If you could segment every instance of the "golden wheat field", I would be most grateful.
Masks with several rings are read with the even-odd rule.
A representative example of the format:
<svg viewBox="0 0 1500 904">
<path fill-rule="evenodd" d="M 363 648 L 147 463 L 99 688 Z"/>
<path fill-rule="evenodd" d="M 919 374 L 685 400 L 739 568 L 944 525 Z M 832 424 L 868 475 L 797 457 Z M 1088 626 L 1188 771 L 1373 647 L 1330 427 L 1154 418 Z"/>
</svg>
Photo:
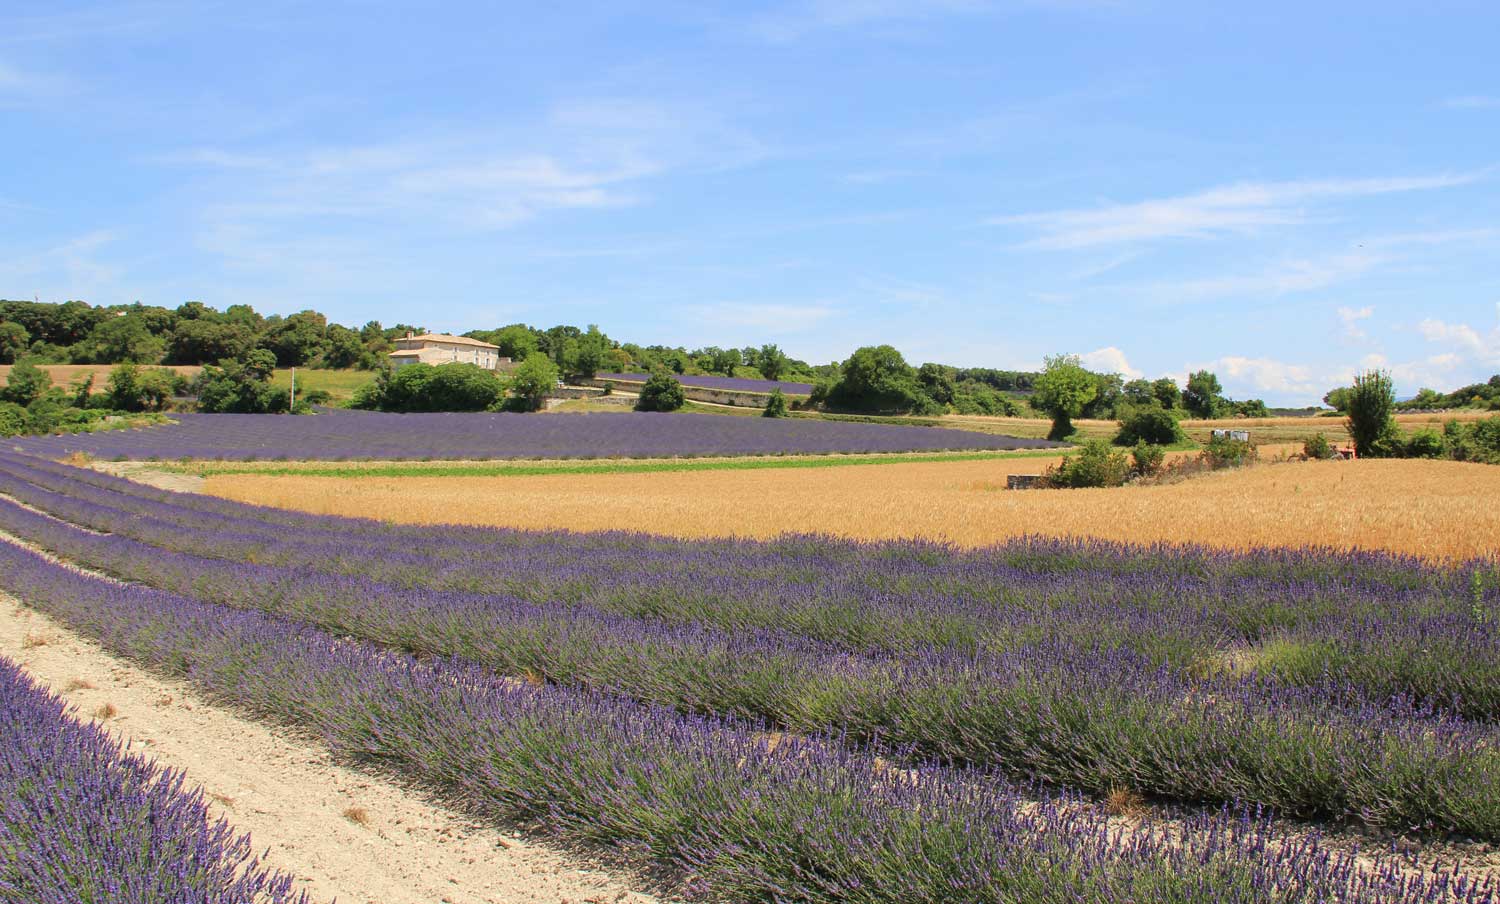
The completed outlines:
<svg viewBox="0 0 1500 904">
<path fill-rule="evenodd" d="M 1122 541 L 1194 542 L 1233 548 L 1316 545 L 1394 551 L 1441 561 L 1495 555 L 1500 545 L 1500 467 L 1439 461 L 1275 462 L 1164 485 L 1070 491 L 1004 490 L 1007 474 L 1041 472 L 1049 458 L 1011 460 L 927 462 L 802 469 L 486 477 L 347 478 L 237 474 L 209 476 L 202 491 L 227 498 L 318 513 L 360 516 L 407 523 L 451 523 L 539 529 L 631 529 L 688 538 L 741 536 L 766 537 L 788 532 L 823 532 L 865 539 L 924 537 L 975 547 L 1026 534 L 1093 537 Z"/>
</svg>

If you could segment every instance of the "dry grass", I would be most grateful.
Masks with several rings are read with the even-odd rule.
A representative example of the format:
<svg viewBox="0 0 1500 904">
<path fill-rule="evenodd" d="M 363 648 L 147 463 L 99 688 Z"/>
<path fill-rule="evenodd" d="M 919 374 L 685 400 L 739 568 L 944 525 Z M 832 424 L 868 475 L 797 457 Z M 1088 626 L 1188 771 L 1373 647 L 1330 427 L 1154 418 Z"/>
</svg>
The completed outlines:
<svg viewBox="0 0 1500 904">
<path fill-rule="evenodd" d="M 407 523 L 457 523 L 540 529 L 631 529 L 689 538 L 736 536 L 766 537 L 788 532 L 824 532 L 865 539 L 927 537 L 972 547 L 1021 535 L 1086 536 L 1123 541 L 1195 542 L 1230 548 L 1321 545 L 1402 552 L 1438 561 L 1493 555 L 1500 546 L 1500 467 L 1426 460 L 1271 463 L 1165 485 L 1070 491 L 1006 491 L 1006 474 L 1040 473 L 1053 459 L 1031 458 L 803 469 L 506 477 L 416 477 L 359 479 L 239 474 L 208 477 L 203 491 L 228 498 L 319 513 L 362 516 Z"/>
<path fill-rule="evenodd" d="M 91 690 L 97 688 L 90 680 L 79 678 L 75 678 L 70 680 L 65 684 L 63 689 L 64 693 L 69 693 L 81 690 Z"/>
<path fill-rule="evenodd" d="M 342 812 L 342 816 L 349 821 L 358 825 L 368 825 L 370 818 L 368 812 L 364 808 L 355 806 L 346 807 Z"/>
<path fill-rule="evenodd" d="M 1136 817 L 1144 815 L 1148 809 L 1145 799 L 1136 791 L 1126 788 L 1117 788 L 1110 791 L 1104 802 L 1104 808 L 1107 813 L 1114 816 L 1131 817 Z"/>
<path fill-rule="evenodd" d="M 106 721 L 115 717 L 118 713 L 116 707 L 111 703 L 106 702 L 95 710 L 94 715 L 98 720 Z"/>
</svg>

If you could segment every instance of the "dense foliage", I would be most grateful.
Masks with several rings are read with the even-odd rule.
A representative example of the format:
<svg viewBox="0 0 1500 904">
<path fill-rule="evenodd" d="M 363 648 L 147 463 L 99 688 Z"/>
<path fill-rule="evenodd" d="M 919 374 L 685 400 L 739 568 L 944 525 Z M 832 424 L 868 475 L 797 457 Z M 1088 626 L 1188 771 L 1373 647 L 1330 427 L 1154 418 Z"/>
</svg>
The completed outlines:
<svg viewBox="0 0 1500 904">
<path fill-rule="evenodd" d="M 15 664 L 0 657 L 0 901 L 35 904 L 194 902 L 198 904 L 306 904 L 305 896 L 292 894 L 292 878 L 264 870 L 253 855 L 250 839 L 210 816 L 200 791 L 188 789 L 183 773 L 161 769 L 140 755 L 127 753 L 103 728 L 70 717 L 67 704 L 36 686 Z"/>
<path fill-rule="evenodd" d="M 422 363 L 408 364 L 392 372 L 381 372 L 373 382 L 358 390 L 351 402 L 351 407 L 391 412 L 473 412 L 498 410 L 503 405 L 508 383 L 491 371 L 473 364 L 455 362 L 435 366 Z"/>
<path fill-rule="evenodd" d="M 783 418 L 789 415 L 786 395 L 778 388 L 772 391 L 767 400 L 763 413 L 763 417 L 774 418 Z"/>
<path fill-rule="evenodd" d="M 1031 402 L 1037 409 L 1051 416 L 1053 422 L 1047 438 L 1062 441 L 1073 433 L 1072 419 L 1081 415 L 1086 405 L 1095 399 L 1099 391 L 1095 375 L 1083 368 L 1077 356 L 1055 355 L 1046 357 L 1044 368 L 1034 383 L 1035 389 Z"/>
<path fill-rule="evenodd" d="M 1358 455 L 1365 457 L 1383 457 L 1395 453 L 1398 440 L 1398 430 L 1393 417 L 1395 404 L 1394 385 L 1388 373 L 1380 371 L 1371 371 L 1357 376 L 1345 402 L 1347 414 L 1346 425 Z"/>
<path fill-rule="evenodd" d="M 295 725 L 495 818 L 538 820 L 564 834 L 621 844 L 694 876 L 703 891 L 734 900 L 848 901 L 855 880 L 861 901 L 988 901 L 1467 902 L 1493 904 L 1493 893 L 1443 871 L 1426 880 L 1391 866 L 1367 873 L 1311 841 L 1267 838 L 1264 827 L 1209 813 L 1189 819 L 1180 835 L 1108 832 L 1101 812 L 1072 797 L 1029 804 L 1006 775 L 1072 785 L 1093 795 L 1122 787 L 1187 800 L 1269 802 L 1287 814 L 1462 831 L 1484 839 L 1500 831 L 1492 727 L 1446 709 L 1456 700 L 1493 708 L 1468 690 L 1497 687 L 1494 627 L 1475 613 L 1500 607 L 1500 585 L 1482 566 L 1446 572 L 1383 556 L 1275 553 L 1248 556 L 1029 540 L 969 554 L 923 544 L 860 544 L 797 538 L 766 544 L 419 528 L 282 513 L 159 491 L 38 460 L 4 455 L 5 491 L 97 534 L 0 500 L 5 527 L 87 565 L 144 583 L 117 584 L 74 573 L 19 547 L 0 545 L 0 584 L 115 650 L 186 677 L 212 698 Z M 1251 643 L 1255 659 L 1224 661 L 1225 638 Z M 762 729 L 767 722 L 804 732 L 772 742 Z M 539 690 L 505 676 L 518 673 L 546 682 Z"/>
<path fill-rule="evenodd" d="M 1132 410 L 1120 421 L 1120 428 L 1114 440 L 1117 445 L 1133 446 L 1142 442 L 1155 445 L 1171 445 L 1184 442 L 1187 438 L 1173 413 L 1163 408 L 1154 399 L 1149 403 Z"/>
<path fill-rule="evenodd" d="M 636 411 L 647 412 L 674 412 L 681 408 L 686 402 L 683 386 L 671 375 L 664 371 L 658 371 L 646 380 L 640 390 L 636 406 Z"/>
</svg>

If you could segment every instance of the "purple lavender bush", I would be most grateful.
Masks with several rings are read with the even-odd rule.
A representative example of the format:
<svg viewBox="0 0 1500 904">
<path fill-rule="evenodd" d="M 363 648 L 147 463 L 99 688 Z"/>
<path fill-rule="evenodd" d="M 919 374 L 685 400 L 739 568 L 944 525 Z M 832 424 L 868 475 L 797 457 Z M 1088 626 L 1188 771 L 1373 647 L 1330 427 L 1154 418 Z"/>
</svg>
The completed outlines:
<svg viewBox="0 0 1500 904">
<path fill-rule="evenodd" d="M 1316 839 L 1275 837 L 1259 819 L 1222 812 L 1190 819 L 1178 839 L 1114 824 L 1073 797 L 1032 799 L 986 771 L 929 765 L 907 770 L 838 746 L 831 737 L 788 738 L 774 744 L 751 725 L 707 717 L 687 717 L 594 692 L 529 687 L 457 661 L 414 658 L 258 613 L 207 605 L 144 587 L 115 584 L 69 571 L 12 544 L 0 544 L 0 584 L 118 653 L 187 679 L 217 702 L 324 737 L 340 754 L 423 782 L 491 818 L 526 821 L 573 838 L 609 844 L 676 868 L 690 894 L 735 901 L 836 902 L 1019 902 L 1093 904 L 1140 902 L 1495 904 L 1495 887 L 1452 871 L 1423 873 L 1394 858 L 1361 865 L 1351 854 L 1325 849 Z"/>
<path fill-rule="evenodd" d="M 1369 595 L 1350 594 L 1348 583 L 1275 582 L 1276 558 L 1222 562 L 1223 581 L 1186 582 L 1169 560 L 1165 577 L 1142 572 L 1155 560 L 1106 559 L 1107 548 L 1056 545 L 1051 568 L 1039 567 L 1048 546 L 1017 550 L 1029 571 L 934 546 L 883 544 L 810 547 L 794 558 L 795 544 L 696 544 L 631 536 L 595 537 L 475 530 L 419 532 L 367 522 L 293 515 L 213 500 L 162 492 L 62 466 L 0 456 L 0 490 L 57 517 L 0 502 L 0 526 L 89 567 L 210 602 L 271 613 L 404 651 L 575 686 L 600 688 L 693 713 L 744 716 L 799 731 L 826 732 L 1102 794 L 1118 787 L 1194 802 L 1255 801 L 1292 815 L 1500 837 L 1495 733 L 1487 721 L 1385 691 L 1392 663 L 1419 662 L 1403 679 L 1486 700 L 1499 672 L 1493 634 L 1473 614 L 1467 584 L 1439 569 L 1401 571 L 1402 563 L 1372 559 Z M 1338 650 L 1341 671 L 1241 677 L 1197 674 L 1228 631 L 1262 619 L 1268 640 L 1284 639 L 1296 615 L 1305 646 Z M 463 587 L 470 577 L 508 573 L 529 596 Z M 427 573 L 416 585 L 381 582 L 398 566 Z M 455 589 L 434 588 L 446 558 L 456 565 Z M 1113 563 L 1111 571 L 1057 567 L 1086 557 Z M 1283 563 L 1300 576 L 1307 561 Z M 600 570 L 579 572 L 580 559 Z"/>
<path fill-rule="evenodd" d="M 0 657 L 0 901 L 33 904 L 76 904 L 80 902 L 135 904 L 306 904 L 306 896 L 292 893 L 290 877 L 263 868 L 252 853 L 250 838 L 209 815 L 200 790 L 188 790 L 182 772 L 162 769 L 143 757 L 128 753 L 100 727 L 68 716 L 66 704 L 35 685 L 15 664 Z"/>
</svg>

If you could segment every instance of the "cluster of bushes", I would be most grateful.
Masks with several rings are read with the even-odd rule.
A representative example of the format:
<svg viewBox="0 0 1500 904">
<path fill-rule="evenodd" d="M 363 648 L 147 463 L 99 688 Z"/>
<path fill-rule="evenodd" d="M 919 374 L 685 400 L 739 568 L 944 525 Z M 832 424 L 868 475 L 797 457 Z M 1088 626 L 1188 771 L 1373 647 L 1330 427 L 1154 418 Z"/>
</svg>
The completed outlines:
<svg viewBox="0 0 1500 904">
<path fill-rule="evenodd" d="M 1128 451 L 1102 439 L 1088 440 L 1079 451 L 1043 473 L 1040 483 L 1045 488 L 1081 488 L 1118 487 L 1134 481 L 1167 481 L 1218 470 L 1245 466 L 1258 460 L 1258 450 L 1251 443 L 1216 436 L 1196 456 L 1180 458 L 1170 463 L 1165 460 L 1166 450 L 1163 446 L 1139 440 Z"/>
<path fill-rule="evenodd" d="M 116 368 L 104 393 L 93 393 L 93 376 L 69 388 L 55 387 L 48 373 L 28 360 L 14 365 L 0 396 L 0 436 L 62 432 L 82 432 L 98 429 L 111 419 L 166 410 L 173 395 L 182 389 L 184 381 L 175 372 L 164 370 L 142 370 L 131 364 Z"/>
<path fill-rule="evenodd" d="M 381 371 L 375 380 L 356 391 L 350 404 L 354 408 L 395 412 L 421 412 L 536 411 L 559 380 L 559 372 L 550 357 L 534 351 L 508 377 L 472 364 L 452 363 L 433 366 L 421 363 L 410 364 L 393 371 Z"/>
</svg>

